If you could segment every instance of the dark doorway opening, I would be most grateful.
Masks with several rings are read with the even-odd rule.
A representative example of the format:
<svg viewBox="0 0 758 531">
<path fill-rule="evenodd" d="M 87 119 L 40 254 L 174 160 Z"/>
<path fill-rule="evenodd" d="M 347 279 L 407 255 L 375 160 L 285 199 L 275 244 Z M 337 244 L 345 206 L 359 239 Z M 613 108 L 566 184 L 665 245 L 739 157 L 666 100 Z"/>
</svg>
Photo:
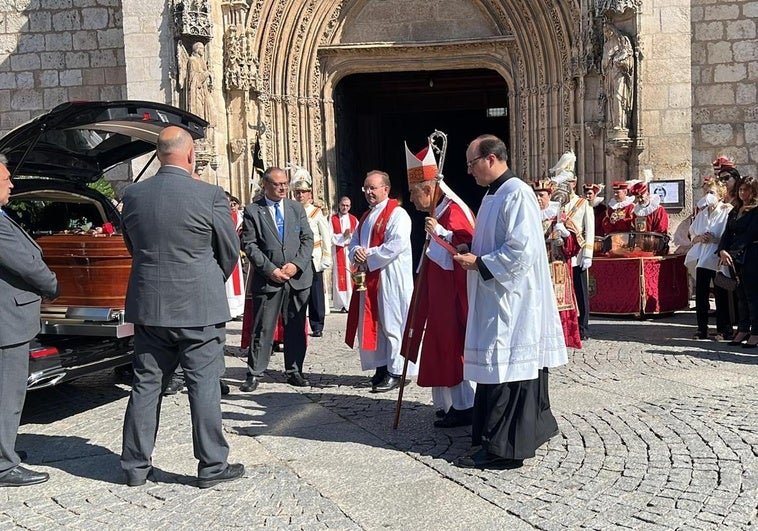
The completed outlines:
<svg viewBox="0 0 758 531">
<path fill-rule="evenodd" d="M 354 215 L 360 216 L 368 206 L 360 190 L 366 173 L 374 168 L 388 172 L 392 181 L 391 196 L 400 199 L 413 220 L 414 263 L 418 263 L 423 241 L 423 213 L 417 212 L 409 198 L 403 142 L 407 141 L 410 150 L 415 154 L 426 145 L 428 135 L 437 129 L 448 134 L 448 144 L 443 172 L 447 184 L 476 212 L 485 190 L 477 185 L 467 172 L 465 154 L 467 144 L 478 135 L 488 133 L 498 135 L 509 147 L 508 87 L 500 75 L 491 70 L 476 69 L 470 70 L 420 71 L 350 75 L 340 81 L 335 90 L 337 168 L 338 194 L 351 197 Z"/>
</svg>

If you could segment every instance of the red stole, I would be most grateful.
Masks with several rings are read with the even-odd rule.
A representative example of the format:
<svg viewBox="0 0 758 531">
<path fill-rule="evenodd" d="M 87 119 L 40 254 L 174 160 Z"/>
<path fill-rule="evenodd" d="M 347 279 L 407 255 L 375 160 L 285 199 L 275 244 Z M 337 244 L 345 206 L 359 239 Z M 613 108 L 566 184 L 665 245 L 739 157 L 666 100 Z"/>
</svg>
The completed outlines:
<svg viewBox="0 0 758 531">
<path fill-rule="evenodd" d="M 347 291 L 346 259 L 343 250 L 346 246 L 339 246 L 335 245 L 336 265 L 337 271 L 338 291 L 343 292 Z M 342 234 L 342 229 L 340 219 L 340 215 L 335 214 L 331 216 L 332 229 L 334 234 Z M 352 234 L 355 231 L 358 221 L 354 216 L 348 214 L 350 223 L 350 230 Z"/>
<path fill-rule="evenodd" d="M 238 296 L 243 295 L 242 286 L 242 280 L 241 265 L 239 259 L 230 277 L 232 281 L 233 291 L 233 295 Z M 240 222 L 239 215 L 240 217 L 240 213 L 236 209 L 231 211 L 231 216 L 236 228 Z"/>
<path fill-rule="evenodd" d="M 359 347 L 364 350 L 376 350 L 377 346 L 378 312 L 378 295 L 381 270 L 366 271 L 366 290 L 364 299 L 364 317 L 362 325 L 362 343 Z M 370 236 L 369 247 L 378 247 L 384 243 L 386 226 L 390 216 L 398 204 L 397 200 L 389 199 L 387 204 L 374 223 Z M 349 347 L 353 348 L 360 315 L 359 301 L 363 298 L 354 295 L 351 299 L 348 317 L 345 341 Z M 357 230 L 360 231 L 365 220 L 371 211 L 363 213 Z"/>
</svg>

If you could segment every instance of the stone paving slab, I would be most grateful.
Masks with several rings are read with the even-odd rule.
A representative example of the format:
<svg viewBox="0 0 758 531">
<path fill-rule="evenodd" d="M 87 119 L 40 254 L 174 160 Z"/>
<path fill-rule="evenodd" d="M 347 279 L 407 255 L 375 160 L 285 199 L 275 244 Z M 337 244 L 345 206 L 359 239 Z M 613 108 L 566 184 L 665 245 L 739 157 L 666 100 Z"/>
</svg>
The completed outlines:
<svg viewBox="0 0 758 531">
<path fill-rule="evenodd" d="M 118 462 L 122 421 L 130 387 L 108 371 L 28 396 L 18 446 L 30 452 L 29 466 L 52 473 L 49 483 L 21 489 L 0 489 L 0 529 L 176 529 L 180 528 L 317 529 L 406 529 L 424 526 L 440 529 L 755 529 L 758 521 L 758 355 L 714 341 L 694 341 L 694 314 L 687 312 L 653 320 L 591 319 L 592 340 L 570 355 L 570 365 L 550 372 L 551 398 L 561 432 L 520 469 L 500 472 L 457 469 L 451 461 L 470 450 L 469 428 L 433 429 L 434 411 L 428 389 L 407 385 L 399 430 L 392 429 L 396 395 L 372 395 L 356 354 L 343 344 L 344 314 L 328 315 L 324 337 L 310 340 L 306 371 L 313 387 L 300 389 L 286 385 L 279 354 L 256 393 L 243 394 L 236 387 L 244 380 L 244 355 L 239 349 L 239 323 L 230 323 L 226 379 L 233 393 L 222 399 L 224 426 L 230 446 L 230 461 L 246 464 L 245 479 L 205 490 L 197 490 L 186 392 L 165 398 L 154 459 L 159 483 L 137 488 L 125 487 Z"/>
</svg>

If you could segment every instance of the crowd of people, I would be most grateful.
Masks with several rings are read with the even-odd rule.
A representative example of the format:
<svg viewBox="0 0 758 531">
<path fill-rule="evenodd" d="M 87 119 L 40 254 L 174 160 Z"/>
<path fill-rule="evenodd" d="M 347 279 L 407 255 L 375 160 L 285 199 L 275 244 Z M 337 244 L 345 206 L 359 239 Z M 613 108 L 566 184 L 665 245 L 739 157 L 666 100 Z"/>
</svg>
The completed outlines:
<svg viewBox="0 0 758 531">
<path fill-rule="evenodd" d="M 263 173 L 261 194 L 242 210 L 238 198 L 193 177 L 195 154 L 191 136 L 180 127 L 168 127 L 158 136 L 157 155 L 162 167 L 152 178 L 129 187 L 123 197 L 122 232 L 133 261 L 126 297 L 126 319 L 135 325 L 133 386 L 124 419 L 121 464 L 129 486 L 156 481 L 151 460 L 160 418 L 161 395 L 177 391 L 177 373 L 188 391 L 199 488 L 205 488 L 244 476 L 244 465 L 228 463 L 229 448 L 222 430 L 220 396 L 230 390 L 222 383 L 226 322 L 242 316 L 247 333 L 247 375 L 239 390 L 254 393 L 269 366 L 275 343 L 284 343 L 284 370 L 288 385 L 309 387 L 304 369 L 309 338 L 323 335 L 326 303 L 323 273 L 331 269 L 334 310 L 347 313 L 345 344 L 356 348 L 372 393 L 390 393 L 416 375 L 418 386 L 431 388 L 437 429 L 471 426 L 472 452 L 454 463 L 463 468 L 516 469 L 559 431 L 549 401 L 549 370 L 567 363 L 567 347 L 580 348 L 589 335 L 588 275 L 597 237 L 617 232 L 668 233 L 668 216 L 645 182 L 613 182 L 614 199 L 603 205 L 600 185 L 585 183 L 582 196 L 576 193 L 575 156 L 567 151 L 546 179 L 527 184 L 510 171 L 505 143 L 491 134 L 475 138 L 466 149 L 467 171 L 486 192 L 476 215 L 445 182 L 430 143 L 416 155 L 406 147 L 408 185 L 413 206 L 425 215 L 426 242 L 419 264 L 412 264 L 411 217 L 391 195 L 391 177 L 380 169 L 367 172 L 362 189 L 369 208 L 359 219 L 352 215 L 350 198 L 341 196 L 336 213 L 329 217 L 313 201 L 312 179 L 304 167 L 270 167 Z M 697 338 L 707 338 L 710 285 L 720 274 L 737 280 L 735 304 L 726 290 L 715 286 L 718 337 L 749 349 L 758 347 L 758 282 L 745 273 L 758 259 L 757 180 L 741 178 L 731 161 L 722 157 L 713 164 L 717 174 L 703 184 L 703 195 L 690 228 L 692 246 L 685 261 L 697 282 Z M 38 331 L 41 298 L 54 299 L 58 294 L 57 282 L 31 238 L 5 216 L 0 216 L 0 251 L 0 281 L 2 297 L 17 310 L 0 312 L 0 486 L 21 486 L 47 481 L 47 475 L 24 468 L 14 447 L 25 390 L 29 342 Z M 7 204 L 12 186 L 4 160 L 0 159 L 0 206 Z M 240 250 L 250 264 L 245 276 L 240 258 Z"/>
</svg>

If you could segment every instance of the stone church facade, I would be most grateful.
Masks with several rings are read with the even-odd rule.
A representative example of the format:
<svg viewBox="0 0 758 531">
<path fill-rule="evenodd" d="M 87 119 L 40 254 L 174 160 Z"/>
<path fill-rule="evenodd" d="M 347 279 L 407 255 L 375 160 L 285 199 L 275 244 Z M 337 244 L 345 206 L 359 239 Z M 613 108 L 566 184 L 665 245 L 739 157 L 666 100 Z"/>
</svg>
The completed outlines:
<svg viewBox="0 0 758 531">
<path fill-rule="evenodd" d="M 294 163 L 311 169 L 316 199 L 329 206 L 371 167 L 361 167 L 361 160 L 345 161 L 354 148 L 339 147 L 354 140 L 340 104 L 348 79 L 385 82 L 414 71 L 433 89 L 435 72 L 447 72 L 456 84 L 477 73 L 489 72 L 503 85 L 500 94 L 507 121 L 499 133 L 508 139 L 513 169 L 526 180 L 543 176 L 564 150 L 575 150 L 580 182 L 610 182 L 617 179 L 647 178 L 685 181 L 684 209 L 672 213 L 675 219 L 688 216 L 702 178 L 712 173 L 710 164 L 719 154 L 732 157 L 743 174 L 755 175 L 758 168 L 758 47 L 756 43 L 757 1 L 741 0 L 726 3 L 715 0 L 423 0 L 170 0 L 161 7 L 146 0 L 0 0 L 0 130 L 4 132 L 66 100 L 147 99 L 186 107 L 210 120 L 209 137 L 197 146 L 199 169 L 204 179 L 218 184 L 247 201 L 253 192 L 257 166 Z M 412 92 L 412 86 L 400 84 L 398 90 Z M 348 94 L 350 100 L 360 102 L 360 94 Z M 384 108 L 398 114 L 389 101 Z"/>
</svg>

